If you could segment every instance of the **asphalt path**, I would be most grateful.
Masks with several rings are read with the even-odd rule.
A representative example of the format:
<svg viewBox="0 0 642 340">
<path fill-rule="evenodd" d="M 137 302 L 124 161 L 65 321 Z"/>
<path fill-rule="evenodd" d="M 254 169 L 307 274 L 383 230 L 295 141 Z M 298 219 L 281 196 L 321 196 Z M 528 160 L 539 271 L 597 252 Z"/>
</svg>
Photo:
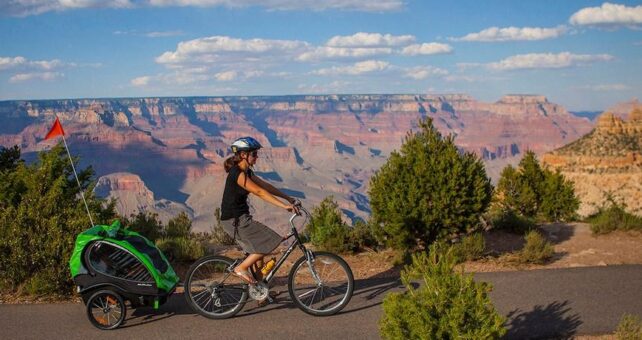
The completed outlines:
<svg viewBox="0 0 642 340">
<path fill-rule="evenodd" d="M 243 311 L 234 318 L 225 320 L 210 320 L 194 314 L 185 303 L 182 294 L 175 294 L 158 312 L 149 308 L 131 309 L 123 327 L 112 331 L 100 331 L 94 328 L 86 318 L 84 305 L 76 303 L 25 305 L 0 305 L 0 339 L 90 339 L 107 336 L 119 339 L 148 338 L 173 339 L 378 339 L 378 321 L 382 314 L 381 304 L 385 295 L 394 291 L 404 291 L 399 279 L 383 278 L 357 280 L 354 297 L 342 313 L 329 317 L 314 317 L 300 311 L 291 303 L 285 287 L 276 287 L 282 292 L 273 304 L 260 308 L 253 302 L 248 303 Z M 499 312 L 507 316 L 508 339 L 545 338 L 568 338 L 578 335 L 613 333 L 623 313 L 642 315 L 642 265 L 614 266 L 475 274 L 475 280 L 490 282 L 494 287 L 490 297 Z"/>
</svg>

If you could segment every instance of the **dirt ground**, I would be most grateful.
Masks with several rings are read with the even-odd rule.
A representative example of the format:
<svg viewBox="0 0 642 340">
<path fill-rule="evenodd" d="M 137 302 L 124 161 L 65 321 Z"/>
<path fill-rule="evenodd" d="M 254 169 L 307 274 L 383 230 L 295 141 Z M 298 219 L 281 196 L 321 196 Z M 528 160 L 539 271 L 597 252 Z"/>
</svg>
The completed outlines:
<svg viewBox="0 0 642 340">
<path fill-rule="evenodd" d="M 502 255 L 521 249 L 525 241 L 522 236 L 499 231 L 489 232 L 485 234 L 487 256 L 480 260 L 465 262 L 464 267 L 466 272 L 482 272 L 523 270 L 615 265 L 624 264 L 642 264 L 642 233 L 617 231 L 604 235 L 592 235 L 589 224 L 583 223 L 576 223 L 564 224 L 559 223 L 543 225 L 539 228 L 543 235 L 554 245 L 554 254 L 552 259 L 544 265 L 515 265 L 502 260 Z"/>
</svg>

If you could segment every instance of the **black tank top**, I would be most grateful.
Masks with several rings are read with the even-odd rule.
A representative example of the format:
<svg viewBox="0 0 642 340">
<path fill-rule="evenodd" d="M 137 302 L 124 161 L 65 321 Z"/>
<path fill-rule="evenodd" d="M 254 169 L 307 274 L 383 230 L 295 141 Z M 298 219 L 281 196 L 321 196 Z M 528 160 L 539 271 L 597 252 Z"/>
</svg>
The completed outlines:
<svg viewBox="0 0 642 340">
<path fill-rule="evenodd" d="M 227 176 L 222 200 L 221 207 L 221 220 L 225 220 L 242 216 L 244 214 L 249 214 L 249 206 L 247 202 L 247 199 L 249 192 L 237 184 L 238 176 L 244 171 L 235 165 L 230 170 Z M 246 175 L 250 179 L 253 175 L 252 170 L 248 168 Z"/>
</svg>

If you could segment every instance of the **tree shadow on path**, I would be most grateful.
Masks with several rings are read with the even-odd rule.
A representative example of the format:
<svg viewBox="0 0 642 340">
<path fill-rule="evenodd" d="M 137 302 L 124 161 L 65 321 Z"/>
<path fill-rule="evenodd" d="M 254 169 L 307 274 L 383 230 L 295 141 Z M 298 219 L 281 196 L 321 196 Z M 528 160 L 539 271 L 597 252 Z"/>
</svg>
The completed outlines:
<svg viewBox="0 0 642 340">
<path fill-rule="evenodd" d="M 560 302 L 556 301 L 546 306 L 538 305 L 534 307 L 532 311 L 524 312 L 518 309 L 512 311 L 507 315 L 508 319 L 507 324 L 508 331 L 504 338 L 505 339 L 573 339 L 578 327 L 583 323 L 578 314 L 570 315 L 571 309 L 568 301 Z"/>
</svg>

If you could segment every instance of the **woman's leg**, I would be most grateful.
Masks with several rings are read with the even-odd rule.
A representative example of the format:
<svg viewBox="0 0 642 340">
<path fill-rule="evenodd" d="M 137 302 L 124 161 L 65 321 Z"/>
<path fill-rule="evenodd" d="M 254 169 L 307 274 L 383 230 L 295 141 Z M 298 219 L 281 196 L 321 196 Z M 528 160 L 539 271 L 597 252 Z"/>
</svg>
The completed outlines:
<svg viewBox="0 0 642 340">
<path fill-rule="evenodd" d="M 248 272 L 248 268 L 258 261 L 264 259 L 262 258 L 266 255 L 264 254 L 251 254 L 246 257 L 244 261 L 239 264 L 234 270 L 237 274 L 244 275 L 244 273 Z M 252 279 L 250 275 L 249 279 Z"/>
</svg>

